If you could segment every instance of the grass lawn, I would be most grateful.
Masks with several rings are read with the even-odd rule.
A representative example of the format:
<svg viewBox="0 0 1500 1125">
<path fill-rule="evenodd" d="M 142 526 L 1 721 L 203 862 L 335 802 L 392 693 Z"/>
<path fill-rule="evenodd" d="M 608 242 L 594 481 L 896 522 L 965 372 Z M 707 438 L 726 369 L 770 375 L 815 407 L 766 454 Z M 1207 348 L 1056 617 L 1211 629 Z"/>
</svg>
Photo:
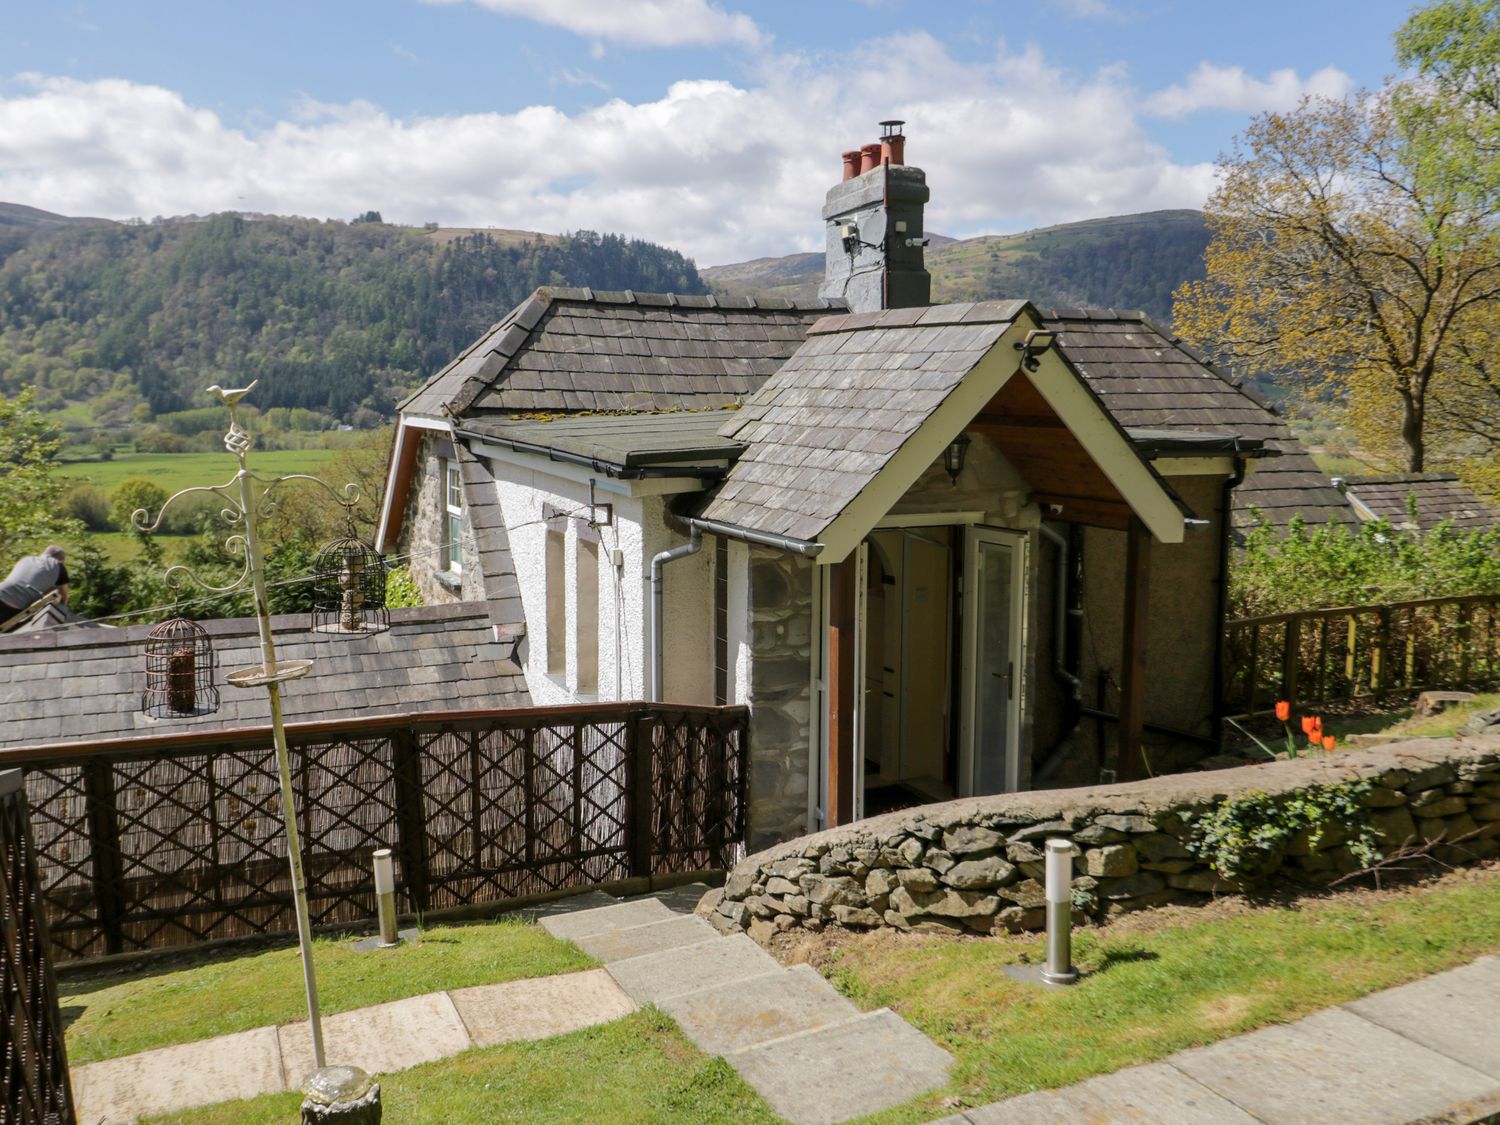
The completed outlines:
<svg viewBox="0 0 1500 1125">
<path fill-rule="evenodd" d="M 207 453 L 119 453 L 109 461 L 93 460 L 64 461 L 57 466 L 57 477 L 88 481 L 107 494 L 125 480 L 137 477 L 148 478 L 170 493 L 192 486 L 222 484 L 229 480 L 237 470 L 236 460 L 226 451 Z M 315 473 L 339 451 L 331 449 L 268 451 L 252 449 L 249 463 L 253 471 L 268 476 L 298 472 Z"/>
<path fill-rule="evenodd" d="M 268 1025 L 296 1021 L 306 1016 L 299 956 L 296 945 L 240 954 L 187 954 L 125 969 L 59 975 L 58 985 L 70 1062 L 76 1064 Z M 322 1011 L 325 1015 L 434 991 L 577 971 L 595 963 L 570 944 L 553 939 L 537 926 L 515 920 L 425 929 L 419 942 L 390 950 L 356 953 L 349 939 L 318 939 L 314 947 Z"/>
<path fill-rule="evenodd" d="M 779 1120 L 723 1059 L 705 1057 L 680 1034 L 670 1019 L 651 1008 L 614 1022 L 546 1040 L 474 1050 L 380 1078 L 384 1120 L 402 1125 L 487 1125 L 501 1120 L 510 1123 L 605 1122 L 618 1125 L 769 1125 Z M 295 1119 L 302 1095 L 296 1092 L 222 1104 L 187 1113 L 174 1113 L 151 1121 L 189 1125 L 281 1125 Z"/>
<path fill-rule="evenodd" d="M 801 951 L 862 1007 L 890 1006 L 957 1056 L 952 1087 L 875 1118 L 883 1124 L 925 1121 L 953 1112 L 941 1100 L 956 1095 L 972 1107 L 1039 1088 L 1065 1085 L 1307 1013 L 1457 965 L 1500 948 L 1500 865 L 1449 874 L 1420 886 L 1382 891 L 1351 891 L 1283 906 L 1252 906 L 1237 898 L 1222 899 L 1209 908 L 1155 910 L 1075 933 L 1075 963 L 1090 974 L 1073 989 L 1048 991 L 1020 984 L 1003 975 L 1003 965 L 1044 956 L 1042 940 L 1028 937 L 973 939 L 911 936 L 888 932 L 815 939 Z"/>
</svg>

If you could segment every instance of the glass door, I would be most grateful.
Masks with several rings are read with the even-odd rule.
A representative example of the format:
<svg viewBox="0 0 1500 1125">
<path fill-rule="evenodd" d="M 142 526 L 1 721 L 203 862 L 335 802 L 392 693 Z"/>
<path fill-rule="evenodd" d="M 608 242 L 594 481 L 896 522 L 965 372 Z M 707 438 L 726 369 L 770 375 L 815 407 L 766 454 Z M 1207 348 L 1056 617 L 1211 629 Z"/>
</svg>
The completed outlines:
<svg viewBox="0 0 1500 1125">
<path fill-rule="evenodd" d="M 1025 541 L 1024 534 L 975 527 L 968 534 L 964 578 L 964 696 L 961 774 L 964 795 L 983 795 L 1013 790 L 1019 787 L 1019 743 L 1023 661 Z"/>
</svg>

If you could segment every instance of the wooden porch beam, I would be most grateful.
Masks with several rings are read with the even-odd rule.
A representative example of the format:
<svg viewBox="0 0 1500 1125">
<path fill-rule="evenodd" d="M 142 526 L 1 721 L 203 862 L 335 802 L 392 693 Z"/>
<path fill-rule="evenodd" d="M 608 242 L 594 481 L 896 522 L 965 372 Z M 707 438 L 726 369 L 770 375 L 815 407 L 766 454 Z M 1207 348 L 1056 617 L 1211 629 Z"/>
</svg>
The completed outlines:
<svg viewBox="0 0 1500 1125">
<path fill-rule="evenodd" d="M 1134 780 L 1145 776 L 1142 742 L 1145 716 L 1147 644 L 1149 613 L 1150 555 L 1151 535 L 1139 519 L 1131 518 L 1126 529 L 1126 549 L 1118 737 L 1119 741 L 1118 780 Z"/>
<path fill-rule="evenodd" d="M 1127 530 L 1132 520 L 1131 510 L 1125 503 L 1098 497 L 1086 497 L 1047 492 L 1033 491 L 1030 498 L 1033 502 L 1044 507 L 1050 505 L 1062 509 L 1047 517 L 1062 522 L 1075 523 L 1117 530 Z"/>
</svg>

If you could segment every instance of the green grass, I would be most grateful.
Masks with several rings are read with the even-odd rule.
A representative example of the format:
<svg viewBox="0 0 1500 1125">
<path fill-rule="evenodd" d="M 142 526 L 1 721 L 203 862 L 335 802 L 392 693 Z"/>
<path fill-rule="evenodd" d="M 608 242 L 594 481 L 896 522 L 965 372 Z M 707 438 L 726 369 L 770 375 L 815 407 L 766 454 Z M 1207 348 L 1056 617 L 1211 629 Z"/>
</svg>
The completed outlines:
<svg viewBox="0 0 1500 1125">
<path fill-rule="evenodd" d="M 137 477 L 148 478 L 170 493 L 192 486 L 221 484 L 231 479 L 237 468 L 235 460 L 227 451 L 208 453 L 119 453 L 110 460 L 77 460 L 60 463 L 57 473 L 58 478 L 88 481 L 107 494 L 125 480 Z M 315 473 L 338 452 L 332 449 L 269 451 L 252 450 L 249 463 L 254 472 L 269 476 L 297 472 Z"/>
<path fill-rule="evenodd" d="M 956 1095 L 972 1106 L 1041 1088 L 1061 1086 L 1304 1014 L 1454 966 L 1500 947 L 1500 867 L 1456 874 L 1424 887 L 1305 900 L 1293 906 L 1259 906 L 1239 912 L 1188 910 L 1075 933 L 1075 962 L 1090 974 L 1071 990 L 1047 991 L 1017 983 L 1003 974 L 1003 965 L 1044 954 L 1040 939 L 917 939 L 849 941 L 824 971 L 862 1007 L 890 1006 L 957 1056 L 951 1087 L 874 1119 L 889 1125 L 943 1116 L 942 1098 Z"/>
<path fill-rule="evenodd" d="M 128 970 L 61 976 L 58 983 L 69 1059 L 76 1064 L 273 1024 L 306 1019 L 298 950 L 293 947 L 235 955 L 204 952 Z M 554 940 L 537 926 L 515 921 L 424 929 L 420 941 L 391 950 L 356 953 L 347 939 L 318 939 L 314 954 L 324 1015 L 430 992 L 577 971 L 595 963 L 568 943 Z"/>
<path fill-rule="evenodd" d="M 476 1050 L 381 1077 L 383 1120 L 401 1125 L 482 1125 L 503 1121 L 508 1123 L 607 1122 L 611 1125 L 768 1125 L 779 1120 L 723 1059 L 705 1057 L 679 1033 L 670 1019 L 651 1008 L 610 1023 L 546 1040 Z M 295 1120 L 302 1095 L 296 1092 L 227 1103 L 149 1120 L 193 1125 L 280 1125 Z"/>
</svg>

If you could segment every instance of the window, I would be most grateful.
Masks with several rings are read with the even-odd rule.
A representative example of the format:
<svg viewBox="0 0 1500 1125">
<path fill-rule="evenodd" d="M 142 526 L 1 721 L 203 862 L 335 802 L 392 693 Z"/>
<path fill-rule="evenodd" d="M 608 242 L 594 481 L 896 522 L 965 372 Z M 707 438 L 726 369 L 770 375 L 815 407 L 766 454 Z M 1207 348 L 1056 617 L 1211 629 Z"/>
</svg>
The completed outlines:
<svg viewBox="0 0 1500 1125">
<path fill-rule="evenodd" d="M 451 461 L 443 461 L 444 517 L 442 557 L 443 569 L 456 575 L 462 573 L 462 516 L 463 492 L 459 466 Z"/>
<path fill-rule="evenodd" d="M 566 538 L 563 529 L 548 527 L 545 539 L 546 656 L 548 675 L 563 677 L 566 671 L 566 585 L 565 562 Z"/>
<path fill-rule="evenodd" d="M 597 693 L 598 687 L 599 653 L 599 541 L 585 538 L 581 528 L 577 543 L 576 580 L 575 646 L 577 657 L 577 692 L 581 694 Z"/>
</svg>

